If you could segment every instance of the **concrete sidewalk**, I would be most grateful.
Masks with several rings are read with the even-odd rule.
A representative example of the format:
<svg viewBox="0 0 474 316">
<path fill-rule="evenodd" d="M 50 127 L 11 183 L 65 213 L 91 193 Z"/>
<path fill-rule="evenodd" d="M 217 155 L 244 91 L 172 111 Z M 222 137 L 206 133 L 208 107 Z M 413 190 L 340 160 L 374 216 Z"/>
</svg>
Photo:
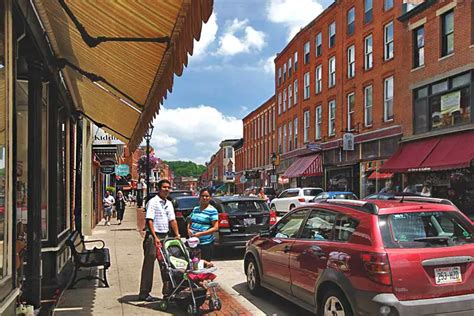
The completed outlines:
<svg viewBox="0 0 474 316">
<path fill-rule="evenodd" d="M 93 230 L 93 234 L 86 239 L 102 239 L 110 250 L 111 260 L 111 266 L 108 271 L 109 288 L 99 287 L 97 281 L 80 281 L 74 288 L 65 291 L 54 311 L 54 315 L 61 316 L 88 315 L 186 315 L 186 313 L 175 305 L 171 303 L 167 312 L 161 312 L 158 308 L 158 303 L 146 303 L 138 300 L 138 295 L 143 254 L 142 247 L 142 238 L 136 223 L 141 221 L 139 217 L 143 217 L 143 212 L 133 207 L 126 207 L 124 222 L 119 226 L 114 218 L 109 226 L 104 226 L 103 221 Z M 252 315 L 228 294 L 221 290 L 219 294 L 223 302 L 223 310 L 213 315 Z M 161 297 L 161 279 L 158 266 L 156 263 L 152 296 Z M 88 271 L 85 268 L 81 275 L 87 275 Z"/>
</svg>

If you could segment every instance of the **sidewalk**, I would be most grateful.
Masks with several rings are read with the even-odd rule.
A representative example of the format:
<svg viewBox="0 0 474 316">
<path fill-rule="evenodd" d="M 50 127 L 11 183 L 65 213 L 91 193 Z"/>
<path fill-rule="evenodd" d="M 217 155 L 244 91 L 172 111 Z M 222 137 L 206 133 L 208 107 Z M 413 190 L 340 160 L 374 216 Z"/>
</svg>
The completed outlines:
<svg viewBox="0 0 474 316">
<path fill-rule="evenodd" d="M 111 260 L 111 266 L 108 271 L 109 288 L 98 287 L 98 281 L 80 281 L 74 289 L 66 290 L 55 309 L 54 316 L 93 315 L 187 315 L 175 305 L 171 303 L 167 312 L 159 311 L 157 303 L 146 303 L 138 300 L 139 283 L 143 256 L 141 231 L 144 219 L 143 210 L 138 210 L 134 207 L 127 207 L 123 224 L 119 226 L 114 218 L 109 226 L 105 226 L 101 223 L 93 230 L 93 234 L 87 239 L 102 239 L 110 250 Z M 252 315 L 226 292 L 219 290 L 219 295 L 223 302 L 223 308 L 220 312 L 212 313 L 212 315 Z M 161 297 L 161 280 L 157 264 L 155 270 L 153 291 L 152 295 Z M 89 273 L 84 268 L 83 273 Z"/>
</svg>

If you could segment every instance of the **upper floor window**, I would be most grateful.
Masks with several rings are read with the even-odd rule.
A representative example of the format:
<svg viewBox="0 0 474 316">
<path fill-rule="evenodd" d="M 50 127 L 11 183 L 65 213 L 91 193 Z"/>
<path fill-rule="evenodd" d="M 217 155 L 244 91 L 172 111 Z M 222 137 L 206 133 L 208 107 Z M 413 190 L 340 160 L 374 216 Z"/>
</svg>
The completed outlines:
<svg viewBox="0 0 474 316">
<path fill-rule="evenodd" d="M 282 75 L 282 69 L 280 68 L 278 68 L 278 85 L 282 84 L 281 83 Z"/>
<path fill-rule="evenodd" d="M 311 73 L 307 72 L 304 75 L 304 99 L 308 99 L 310 96 L 310 74 Z"/>
<path fill-rule="evenodd" d="M 353 131 L 355 127 L 354 115 L 355 111 L 355 93 L 350 93 L 347 97 L 347 130 L 349 131 Z"/>
<path fill-rule="evenodd" d="M 294 71 L 296 72 L 298 68 L 298 54 L 297 50 L 294 54 Z"/>
<path fill-rule="evenodd" d="M 282 114 L 281 113 L 282 107 L 282 96 L 280 92 L 278 95 L 278 115 Z"/>
<path fill-rule="evenodd" d="M 283 81 L 286 81 L 287 71 L 286 73 L 287 68 L 286 67 L 287 65 L 286 62 L 283 66 Z"/>
<path fill-rule="evenodd" d="M 393 94 L 394 88 L 393 83 L 394 85 L 393 77 L 389 77 L 384 80 L 384 121 L 388 121 L 393 119 L 394 114 L 393 111 Z"/>
<path fill-rule="evenodd" d="M 288 61 L 288 76 L 289 78 L 292 74 L 292 58 L 290 57 Z"/>
<path fill-rule="evenodd" d="M 391 23 L 386 24 L 384 28 L 384 60 L 388 60 L 394 57 L 394 35 L 393 22 L 389 22 Z"/>
<path fill-rule="evenodd" d="M 424 26 L 421 26 L 416 29 L 413 32 L 413 67 L 416 68 L 424 65 L 424 48 L 425 44 L 424 35 Z"/>
<path fill-rule="evenodd" d="M 321 92 L 322 90 L 323 85 L 322 80 L 322 65 L 318 65 L 316 68 L 315 74 L 316 76 L 315 84 L 316 86 L 316 92 L 317 94 Z"/>
<path fill-rule="evenodd" d="M 298 80 L 295 80 L 293 85 L 294 91 L 294 105 L 297 105 L 298 101 Z"/>
<path fill-rule="evenodd" d="M 369 127 L 372 126 L 373 119 L 372 108 L 373 103 L 372 92 L 372 86 L 368 86 L 364 88 L 364 123 L 365 127 Z"/>
<path fill-rule="evenodd" d="M 293 99 L 293 88 L 291 84 L 288 87 L 288 109 L 290 109 L 292 105 Z"/>
<path fill-rule="evenodd" d="M 304 64 L 305 64 L 309 63 L 310 55 L 310 43 L 309 41 L 304 44 Z"/>
<path fill-rule="evenodd" d="M 352 35 L 354 33 L 355 29 L 355 7 L 353 7 L 347 11 L 347 33 L 348 35 Z"/>
<path fill-rule="evenodd" d="M 282 128 L 280 127 L 278 127 L 278 152 L 281 153 L 282 153 Z"/>
<path fill-rule="evenodd" d="M 336 101 L 334 100 L 330 100 L 328 106 L 328 114 L 329 112 L 328 119 L 328 135 L 330 136 L 334 136 L 336 132 L 336 121 L 335 123 L 336 117 Z"/>
<path fill-rule="evenodd" d="M 364 69 L 367 70 L 371 69 L 373 66 L 373 41 L 372 34 L 371 34 L 366 37 L 365 36 L 364 45 L 364 56 L 365 54 L 364 63 Z"/>
<path fill-rule="evenodd" d="M 332 22 L 329 26 L 329 48 L 331 48 L 335 45 L 336 39 L 336 22 Z"/>
<path fill-rule="evenodd" d="M 282 143 L 283 147 L 283 152 L 284 154 L 287 150 L 287 126 L 285 123 L 283 126 L 283 139 Z"/>
<path fill-rule="evenodd" d="M 386 11 L 390 10 L 393 6 L 394 4 L 393 0 L 384 0 L 384 10 Z"/>
<path fill-rule="evenodd" d="M 442 35 L 442 47 L 441 56 L 445 56 L 450 54 L 454 52 L 454 11 L 452 10 L 441 16 L 442 30 L 441 37 Z"/>
<path fill-rule="evenodd" d="M 331 87 L 335 86 L 336 82 L 336 60 L 335 56 L 334 56 L 330 58 L 329 63 L 329 75 L 328 86 Z"/>
<path fill-rule="evenodd" d="M 288 124 L 288 149 L 290 152 L 293 148 L 292 146 L 293 140 L 292 133 L 293 131 L 292 122 L 291 120 Z"/>
<path fill-rule="evenodd" d="M 273 126 L 272 125 L 272 130 L 274 133 L 276 126 L 276 121 L 275 108 L 273 108 L 272 111 L 272 122 L 273 120 L 272 124 Z"/>
<path fill-rule="evenodd" d="M 309 137 L 310 121 L 310 111 L 308 110 L 304 112 L 304 133 L 303 137 L 304 143 L 307 143 L 309 141 Z"/>
<path fill-rule="evenodd" d="M 322 52 L 322 34 L 320 31 L 316 36 L 316 57 L 321 56 Z"/>
<path fill-rule="evenodd" d="M 224 158 L 232 159 L 233 157 L 233 148 L 231 147 L 226 147 L 225 151 L 224 152 L 225 156 Z"/>
<path fill-rule="evenodd" d="M 316 140 L 320 140 L 322 137 L 322 107 L 321 105 L 316 107 L 315 120 L 315 138 Z"/>
<path fill-rule="evenodd" d="M 355 46 L 353 45 L 347 49 L 347 74 L 348 78 L 353 78 L 355 75 Z"/>
<path fill-rule="evenodd" d="M 294 148 L 297 148 L 298 146 L 298 119 L 297 116 L 294 120 L 294 124 L 293 122 L 294 128 Z"/>
<path fill-rule="evenodd" d="M 372 21 L 373 13 L 373 0 L 364 0 L 364 23 L 368 23 Z"/>
<path fill-rule="evenodd" d="M 286 110 L 287 100 L 287 92 L 285 88 L 283 91 L 283 112 L 287 111 Z"/>
</svg>

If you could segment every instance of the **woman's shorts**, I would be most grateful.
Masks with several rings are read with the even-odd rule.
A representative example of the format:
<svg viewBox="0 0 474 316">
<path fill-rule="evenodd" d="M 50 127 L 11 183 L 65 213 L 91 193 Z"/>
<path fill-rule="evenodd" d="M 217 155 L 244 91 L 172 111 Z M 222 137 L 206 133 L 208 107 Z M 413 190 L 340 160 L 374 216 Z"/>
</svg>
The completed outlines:
<svg viewBox="0 0 474 316">
<path fill-rule="evenodd" d="M 112 214 L 112 208 L 104 208 L 104 216 L 111 216 Z"/>
</svg>

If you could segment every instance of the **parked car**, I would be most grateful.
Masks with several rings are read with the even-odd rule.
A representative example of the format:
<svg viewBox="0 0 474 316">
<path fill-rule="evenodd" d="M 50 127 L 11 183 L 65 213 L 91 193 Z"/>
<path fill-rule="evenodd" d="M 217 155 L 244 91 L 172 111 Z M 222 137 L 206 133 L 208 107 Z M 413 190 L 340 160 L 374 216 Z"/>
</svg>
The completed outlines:
<svg viewBox="0 0 474 316">
<path fill-rule="evenodd" d="M 406 196 L 404 200 L 374 201 L 331 200 L 310 204 L 292 211 L 285 216 L 267 232 L 263 232 L 248 242 L 244 259 L 244 267 L 250 292 L 257 295 L 263 286 L 318 315 L 453 315 L 474 315 L 474 279 L 472 275 L 474 268 L 474 228 L 468 218 L 447 200 Z"/>
<path fill-rule="evenodd" d="M 273 199 L 270 207 L 278 213 L 285 213 L 312 200 L 313 198 L 324 191 L 322 188 L 306 187 L 304 188 L 293 188 L 285 190 L 278 195 L 278 197 Z"/>
<path fill-rule="evenodd" d="M 252 238 L 262 230 L 268 230 L 272 225 L 276 223 L 277 218 L 275 212 L 270 210 L 266 202 L 258 198 L 252 197 L 224 196 L 222 197 L 215 197 L 211 200 L 211 204 L 218 210 L 219 222 L 219 231 L 215 233 L 215 247 L 222 247 L 226 246 L 235 247 L 244 247 L 247 241 Z"/>
<path fill-rule="evenodd" d="M 187 223 L 187 219 L 190 214 L 195 207 L 199 205 L 199 196 L 177 196 L 172 201 L 175 212 L 176 219 L 178 224 L 179 232 L 182 237 L 188 238 Z"/>
<path fill-rule="evenodd" d="M 192 196 L 194 195 L 193 191 L 189 190 L 172 190 L 169 194 L 168 198 L 172 200 L 177 197 L 180 196 Z"/>
<path fill-rule="evenodd" d="M 317 195 L 315 198 L 311 200 L 311 202 L 315 202 L 319 200 L 328 199 L 341 199 L 358 200 L 358 198 L 355 194 L 351 192 L 335 191 L 327 191 L 329 192 L 324 192 Z"/>
</svg>

